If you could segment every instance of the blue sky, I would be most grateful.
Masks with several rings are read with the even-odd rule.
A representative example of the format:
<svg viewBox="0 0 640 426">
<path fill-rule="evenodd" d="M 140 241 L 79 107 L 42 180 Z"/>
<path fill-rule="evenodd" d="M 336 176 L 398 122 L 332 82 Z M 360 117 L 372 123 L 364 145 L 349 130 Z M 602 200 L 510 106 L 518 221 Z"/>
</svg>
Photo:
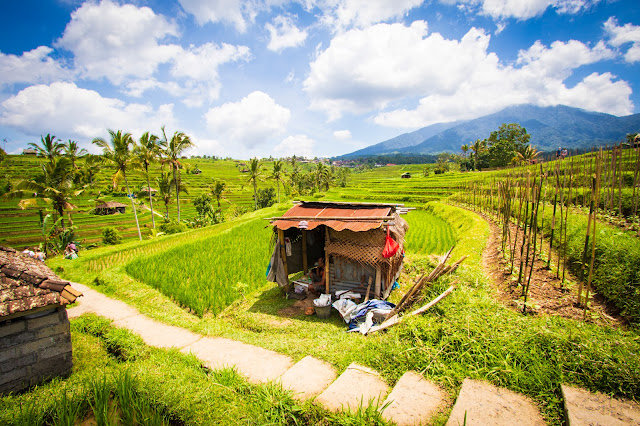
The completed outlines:
<svg viewBox="0 0 640 426">
<path fill-rule="evenodd" d="M 0 2 L 4 26 L 0 46 L 0 144 L 7 152 L 18 153 L 30 142 L 38 142 L 41 135 L 52 133 L 64 141 L 73 140 L 93 152 L 97 152 L 90 139 L 108 136 L 107 129 L 130 131 L 136 139 L 146 130 L 158 135 L 163 124 L 169 134 L 178 129 L 190 135 L 197 147 L 189 153 L 238 158 L 299 155 L 311 157 L 340 155 L 434 123 L 476 118 L 515 104 L 566 105 L 623 116 L 640 112 L 640 3 L 636 0 L 339 0 L 142 0 L 134 1 L 24 0 Z"/>
</svg>

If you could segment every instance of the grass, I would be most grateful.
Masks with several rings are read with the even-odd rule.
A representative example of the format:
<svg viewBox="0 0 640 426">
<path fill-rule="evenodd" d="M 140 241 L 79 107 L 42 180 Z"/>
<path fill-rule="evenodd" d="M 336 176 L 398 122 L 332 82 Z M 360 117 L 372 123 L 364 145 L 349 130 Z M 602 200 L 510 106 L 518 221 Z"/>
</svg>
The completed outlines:
<svg viewBox="0 0 640 426">
<path fill-rule="evenodd" d="M 268 424 L 366 425 L 371 424 L 384 424 L 374 406 L 365 407 L 353 413 L 332 414 L 310 403 L 301 403 L 292 398 L 292 394 L 275 384 L 251 385 L 232 369 L 211 371 L 203 367 L 195 357 L 172 350 L 150 348 L 144 345 L 140 338 L 126 330 L 114 328 L 108 320 L 91 315 L 85 315 L 72 321 L 72 337 L 74 352 L 74 368 L 70 378 L 53 380 L 23 393 L 0 398 L 0 425 L 71 425 L 86 421 L 101 425 L 157 425 Z M 133 351 L 137 355 L 124 360 L 115 354 L 121 346 L 123 352 Z"/>
<path fill-rule="evenodd" d="M 454 277 L 444 279 L 424 291 L 423 300 L 430 300 L 446 288 L 453 278 L 460 282 L 459 288 L 428 313 L 378 335 L 366 337 L 345 333 L 345 324 L 335 315 L 328 321 L 306 316 L 282 317 L 281 309 L 292 306 L 293 301 L 285 300 L 277 287 L 260 277 L 255 290 L 240 297 L 216 317 L 209 316 L 199 317 L 177 306 L 172 299 L 153 287 L 130 277 L 124 265 L 163 245 L 158 253 L 180 247 L 180 239 L 172 239 L 125 245 L 125 250 L 101 249 L 75 261 L 54 260 L 51 266 L 64 265 L 64 276 L 90 284 L 95 276 L 104 281 L 99 290 L 126 301 L 153 318 L 206 335 L 227 337 L 290 355 L 296 361 L 309 354 L 329 362 L 341 373 L 354 360 L 380 371 L 391 386 L 406 370 L 415 370 L 442 386 L 454 400 L 465 377 L 482 379 L 529 396 L 539 405 L 546 420 L 553 424 L 563 423 L 560 384 L 567 383 L 620 396 L 635 398 L 640 394 L 640 341 L 636 332 L 606 328 L 566 319 L 544 316 L 523 316 L 506 308 L 493 297 L 493 290 L 481 268 L 481 256 L 488 234 L 488 225 L 474 213 L 440 203 L 429 203 L 425 210 L 409 213 L 410 231 L 429 227 L 422 222 L 434 221 L 434 230 L 446 223 L 457 245 L 452 254 L 454 260 L 469 255 Z M 407 251 L 406 274 L 402 276 L 400 294 L 391 293 L 396 300 L 421 270 L 428 268 L 427 251 L 433 248 L 415 248 Z M 220 227 L 186 233 L 185 237 L 191 239 L 191 244 L 225 232 L 231 233 L 235 223 L 227 223 Z M 253 214 L 238 221 L 238 226 L 245 226 L 259 215 Z M 255 267 L 263 274 L 264 264 L 256 260 Z M 91 272 L 90 265 L 101 265 L 99 271 Z M 440 420 L 447 421 L 445 412 Z"/>
</svg>

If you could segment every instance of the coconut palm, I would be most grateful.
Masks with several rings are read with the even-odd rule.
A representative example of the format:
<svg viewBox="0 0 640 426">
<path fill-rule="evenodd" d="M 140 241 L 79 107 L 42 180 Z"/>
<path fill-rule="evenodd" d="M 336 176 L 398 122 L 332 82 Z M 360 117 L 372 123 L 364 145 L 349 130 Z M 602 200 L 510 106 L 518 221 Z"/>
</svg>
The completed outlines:
<svg viewBox="0 0 640 426">
<path fill-rule="evenodd" d="M 37 151 L 37 156 L 45 157 L 51 161 L 56 157 L 60 156 L 61 153 L 65 145 L 58 139 L 54 136 L 48 134 L 44 137 L 41 136 L 41 145 L 34 143 L 29 143 L 28 145 Z"/>
<path fill-rule="evenodd" d="M 172 194 L 173 182 L 171 177 L 169 173 L 161 172 L 160 177 L 156 178 L 159 194 L 165 205 L 165 218 L 169 220 L 169 205 L 172 199 Z"/>
<path fill-rule="evenodd" d="M 108 129 L 111 139 L 110 143 L 101 138 L 94 138 L 92 143 L 103 149 L 103 158 L 117 169 L 112 178 L 115 183 L 120 178 L 124 179 L 126 186 L 127 194 L 130 198 L 140 241 L 142 240 L 139 223 L 132 194 L 130 190 L 126 173 L 133 166 L 134 158 L 132 152 L 135 147 L 135 142 L 130 133 L 123 133 L 120 129 L 116 132 L 110 129 Z"/>
<path fill-rule="evenodd" d="M 64 156 L 70 159 L 72 164 L 73 169 L 76 170 L 79 168 L 76 163 L 78 159 L 88 155 L 88 151 L 84 148 L 80 149 L 77 142 L 70 140 L 68 142 L 62 145 L 62 149 L 64 152 Z"/>
<path fill-rule="evenodd" d="M 84 178 L 86 183 L 90 185 L 94 185 L 94 178 L 98 173 L 103 162 L 103 158 L 98 155 L 89 155 L 84 158 L 84 162 L 80 171 Z"/>
<path fill-rule="evenodd" d="M 281 181 L 284 185 L 284 180 L 281 178 L 285 175 L 284 164 L 281 160 L 276 160 L 273 164 L 273 169 L 271 174 L 271 178 L 275 180 L 277 184 L 277 189 L 278 203 L 280 203 L 280 192 L 279 185 Z"/>
<path fill-rule="evenodd" d="M 521 164 L 529 164 L 539 156 L 540 152 L 534 147 L 529 144 L 522 147 L 516 152 L 516 156 L 514 158 L 514 162 Z"/>
<path fill-rule="evenodd" d="M 301 172 L 300 166 L 295 155 L 293 155 L 290 160 L 290 163 L 292 168 L 289 174 L 290 183 L 292 187 L 297 188 L 298 191 L 300 191 L 300 170 Z"/>
<path fill-rule="evenodd" d="M 469 144 L 463 144 L 461 147 L 462 153 L 463 151 L 463 156 L 466 157 L 468 152 L 470 148 Z"/>
<path fill-rule="evenodd" d="M 7 195 L 12 198 L 21 198 L 28 194 L 34 197 L 20 200 L 19 207 L 23 209 L 32 206 L 36 206 L 38 197 L 46 202 L 51 204 L 53 208 L 61 219 L 61 226 L 65 229 L 64 216 L 64 210 L 72 210 L 75 206 L 70 202 L 73 197 L 81 194 L 85 188 L 74 190 L 73 181 L 74 174 L 70 160 L 64 157 L 52 157 L 51 161 L 41 165 L 43 174 L 31 180 L 23 180 L 17 184 L 15 189 Z"/>
<path fill-rule="evenodd" d="M 249 175 L 247 182 L 251 182 L 253 187 L 254 197 L 254 210 L 257 210 L 257 182 L 262 179 L 262 165 L 260 160 L 256 158 L 252 158 L 249 163 L 248 171 Z"/>
<path fill-rule="evenodd" d="M 478 157 L 486 148 L 486 140 L 481 140 L 479 139 L 477 140 L 471 144 L 470 148 L 473 152 L 474 153 L 474 157 L 473 166 L 474 170 L 478 170 Z"/>
<path fill-rule="evenodd" d="M 322 162 L 318 162 L 315 169 L 314 174 L 316 181 L 318 192 L 323 185 L 327 191 L 328 190 L 330 181 L 331 175 L 329 168 L 324 164 Z"/>
<path fill-rule="evenodd" d="M 211 194 L 217 201 L 218 211 L 221 207 L 221 199 L 228 201 L 223 195 L 226 191 L 226 182 L 218 180 L 208 187 Z"/>
<path fill-rule="evenodd" d="M 149 199 L 152 221 L 152 227 L 155 228 L 155 217 L 153 209 L 152 194 L 150 184 L 149 165 L 157 160 L 160 155 L 160 148 L 157 142 L 160 139 L 155 135 L 146 132 L 140 137 L 138 145 L 134 148 L 134 154 L 137 160 L 145 170 L 147 183 L 147 188 Z"/>
<path fill-rule="evenodd" d="M 188 135 L 182 132 L 176 131 L 170 140 L 166 137 L 164 125 L 162 131 L 164 139 L 160 143 L 163 150 L 164 158 L 164 162 L 170 164 L 173 172 L 173 179 L 176 196 L 178 213 L 178 221 L 180 221 L 180 204 L 179 195 L 181 187 L 179 170 L 181 166 L 180 160 L 182 152 L 188 148 L 195 146 Z"/>
</svg>

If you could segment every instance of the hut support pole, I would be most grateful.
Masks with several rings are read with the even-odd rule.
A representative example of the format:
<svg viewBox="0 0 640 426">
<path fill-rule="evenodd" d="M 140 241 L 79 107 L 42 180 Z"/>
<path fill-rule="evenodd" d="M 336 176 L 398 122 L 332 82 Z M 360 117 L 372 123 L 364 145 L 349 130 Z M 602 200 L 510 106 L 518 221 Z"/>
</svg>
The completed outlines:
<svg viewBox="0 0 640 426">
<path fill-rule="evenodd" d="M 307 231 L 303 229 L 302 232 L 302 257 L 304 274 L 308 274 L 308 269 L 307 248 Z"/>
<path fill-rule="evenodd" d="M 325 294 L 329 294 L 330 292 L 330 271 L 329 256 L 326 252 L 326 249 L 325 251 Z M 325 248 L 329 241 L 329 228 L 325 226 Z"/>
<path fill-rule="evenodd" d="M 376 268 L 375 289 L 374 293 L 376 298 L 380 299 L 381 295 L 381 269 L 380 265 L 377 265 Z"/>
<path fill-rule="evenodd" d="M 288 273 L 287 258 L 285 249 L 285 245 L 284 234 L 282 230 L 278 228 L 278 240 L 280 247 L 280 252 L 283 262 L 285 275 L 287 276 L 287 281 L 288 279 Z"/>
</svg>

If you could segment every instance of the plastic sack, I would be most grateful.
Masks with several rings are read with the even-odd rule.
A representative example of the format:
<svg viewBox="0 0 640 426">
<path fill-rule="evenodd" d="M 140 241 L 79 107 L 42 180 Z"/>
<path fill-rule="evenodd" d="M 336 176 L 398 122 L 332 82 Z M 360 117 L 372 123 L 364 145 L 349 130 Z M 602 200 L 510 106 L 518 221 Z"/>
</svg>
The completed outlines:
<svg viewBox="0 0 640 426">
<path fill-rule="evenodd" d="M 387 233 L 385 246 L 383 252 L 383 257 L 385 258 L 389 258 L 395 255 L 399 248 L 399 244 L 394 240 L 390 237 L 389 230 L 389 225 L 387 228 Z"/>
</svg>

